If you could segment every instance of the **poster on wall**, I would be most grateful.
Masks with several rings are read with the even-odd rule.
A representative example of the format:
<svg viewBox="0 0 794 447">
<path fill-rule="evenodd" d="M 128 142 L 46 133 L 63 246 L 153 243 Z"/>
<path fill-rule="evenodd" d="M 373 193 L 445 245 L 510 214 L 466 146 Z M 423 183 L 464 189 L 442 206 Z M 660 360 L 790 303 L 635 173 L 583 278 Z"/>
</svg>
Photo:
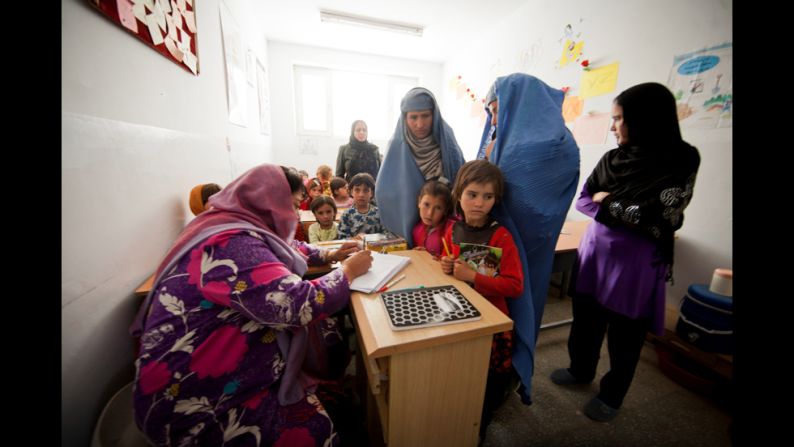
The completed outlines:
<svg viewBox="0 0 794 447">
<path fill-rule="evenodd" d="M 224 57 L 226 69 L 227 95 L 229 111 L 229 121 L 240 126 L 246 127 L 246 99 L 247 95 L 246 80 L 246 64 L 243 43 L 239 27 L 224 2 L 219 4 L 223 42 Z"/>
<path fill-rule="evenodd" d="M 248 84 L 255 87 L 256 77 L 256 58 L 253 49 L 249 46 L 246 50 L 246 75 Z"/>
<path fill-rule="evenodd" d="M 699 128 L 716 128 L 732 126 L 732 42 L 719 45 L 689 53 L 675 56 L 667 85 L 676 98 L 679 121 L 682 127 Z"/>
<path fill-rule="evenodd" d="M 270 111 L 268 79 L 266 68 L 262 62 L 257 59 L 256 64 L 256 74 L 258 90 L 260 127 L 260 133 L 267 135 L 270 135 L 270 122 L 271 120 Z"/>
<path fill-rule="evenodd" d="M 199 75 L 199 65 L 197 47 L 197 32 L 195 14 L 194 0 L 88 0 L 91 4 L 111 20 L 121 26 L 164 56 L 195 75 Z"/>
</svg>

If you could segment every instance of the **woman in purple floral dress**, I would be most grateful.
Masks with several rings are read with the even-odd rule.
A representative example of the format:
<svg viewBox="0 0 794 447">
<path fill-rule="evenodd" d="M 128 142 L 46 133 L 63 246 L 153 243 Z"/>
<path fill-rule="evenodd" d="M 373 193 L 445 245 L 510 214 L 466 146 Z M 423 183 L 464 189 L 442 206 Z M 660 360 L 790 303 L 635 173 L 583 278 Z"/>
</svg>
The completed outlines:
<svg viewBox="0 0 794 447">
<path fill-rule="evenodd" d="M 131 330 L 142 339 L 136 363 L 134 406 L 137 425 L 156 445 L 249 446 L 280 446 L 337 445 L 340 440 L 316 390 L 329 380 L 329 370 L 334 361 L 327 348 L 342 339 L 333 314 L 347 306 L 350 297 L 349 282 L 369 269 L 372 257 L 365 251 L 346 257 L 358 248 L 348 244 L 335 251 L 324 251 L 292 240 L 297 222 L 294 210 L 302 194 L 300 174 L 293 170 L 265 163 L 248 171 L 210 199 L 209 208 L 186 227 L 158 269 L 154 285 Z M 345 260 L 342 267 L 316 280 L 302 280 L 308 263 L 322 263 L 334 260 Z"/>
</svg>

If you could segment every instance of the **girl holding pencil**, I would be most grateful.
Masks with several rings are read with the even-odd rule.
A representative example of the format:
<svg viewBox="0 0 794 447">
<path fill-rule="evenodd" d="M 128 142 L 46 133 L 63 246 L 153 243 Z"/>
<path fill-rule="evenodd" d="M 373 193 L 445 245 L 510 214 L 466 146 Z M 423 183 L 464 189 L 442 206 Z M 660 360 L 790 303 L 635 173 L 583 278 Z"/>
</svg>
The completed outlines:
<svg viewBox="0 0 794 447">
<path fill-rule="evenodd" d="M 414 227 L 412 233 L 414 245 L 414 249 L 427 251 L 436 258 L 442 256 L 442 244 L 443 236 L 458 219 L 453 212 L 453 201 L 448 184 L 437 180 L 432 180 L 425 183 L 419 192 L 418 199 L 419 220 Z"/>
<path fill-rule="evenodd" d="M 458 213 L 464 218 L 450 227 L 442 240 L 446 253 L 440 261 L 444 272 L 468 283 L 506 315 L 510 316 L 506 299 L 519 296 L 523 290 L 523 277 L 520 257 L 511 234 L 490 215 L 492 208 L 503 198 L 504 181 L 500 168 L 483 159 L 466 162 L 458 172 L 453 191 Z M 480 440 L 484 439 L 487 427 L 491 420 L 494 412 L 502 402 L 514 372 L 512 366 L 513 332 L 507 331 L 493 335 L 489 369 L 480 428 Z M 493 276 L 477 272 L 466 260 L 473 260 L 478 256 L 484 259 L 494 255 L 497 259 Z"/>
</svg>

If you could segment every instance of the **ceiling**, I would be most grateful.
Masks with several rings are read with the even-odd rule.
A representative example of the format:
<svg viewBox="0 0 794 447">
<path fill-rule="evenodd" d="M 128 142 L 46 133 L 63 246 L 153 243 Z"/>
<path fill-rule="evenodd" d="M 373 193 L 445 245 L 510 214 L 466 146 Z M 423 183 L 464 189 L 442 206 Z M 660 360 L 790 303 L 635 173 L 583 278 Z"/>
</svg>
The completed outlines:
<svg viewBox="0 0 794 447">
<path fill-rule="evenodd" d="M 299 0 L 285 1 L 259 0 L 252 2 L 255 13 L 268 41 L 278 41 L 419 60 L 442 62 L 463 42 L 471 41 L 490 24 L 497 23 L 530 0 Z M 357 15 L 425 26 L 423 37 L 340 24 L 320 22 L 320 8 Z"/>
</svg>

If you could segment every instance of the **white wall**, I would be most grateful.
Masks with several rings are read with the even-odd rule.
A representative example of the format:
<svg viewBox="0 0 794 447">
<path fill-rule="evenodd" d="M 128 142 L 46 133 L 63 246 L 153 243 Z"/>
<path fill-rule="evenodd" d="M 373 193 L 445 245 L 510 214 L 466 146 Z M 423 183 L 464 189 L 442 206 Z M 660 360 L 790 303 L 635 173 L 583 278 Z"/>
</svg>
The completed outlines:
<svg viewBox="0 0 794 447">
<path fill-rule="evenodd" d="M 219 0 L 196 1 L 200 74 L 195 77 L 126 32 L 83 1 L 66 0 L 62 9 L 62 425 L 62 444 L 68 446 L 89 446 L 92 428 L 106 401 L 124 384 L 133 379 L 133 343 L 127 331 L 140 302 L 132 292 L 156 267 L 165 251 L 191 216 L 187 199 L 190 188 L 199 183 L 214 182 L 224 185 L 251 166 L 271 159 L 271 137 L 259 133 L 257 90 L 248 86 L 248 126 L 242 127 L 228 123 L 225 73 L 218 8 Z M 251 0 L 226 0 L 249 43 L 263 62 L 267 60 L 265 37 L 249 14 L 242 14 Z"/>
<path fill-rule="evenodd" d="M 274 162 L 279 164 L 307 170 L 312 178 L 319 164 L 326 164 L 336 170 L 336 160 L 339 146 L 348 142 L 348 136 L 340 137 L 299 137 L 296 133 L 293 66 L 297 64 L 374 73 L 418 77 L 420 86 L 428 88 L 441 101 L 441 80 L 442 64 L 333 50 L 275 41 L 269 41 L 268 45 L 271 85 L 278 87 L 271 90 L 271 104 L 273 111 L 273 131 Z M 317 149 L 318 155 L 303 155 L 300 149 L 307 138 Z M 381 153 L 385 156 L 387 139 L 369 139 L 372 143 L 378 146 Z"/>
<path fill-rule="evenodd" d="M 666 84 L 674 56 L 732 40 L 732 3 L 726 0 L 697 1 L 673 0 L 662 2 L 655 0 L 570 1 L 530 0 L 507 18 L 495 19 L 482 29 L 486 32 L 462 44 L 457 53 L 444 64 L 443 99 L 445 117 L 453 127 L 467 159 L 475 158 L 482 130 L 478 118 L 470 118 L 468 102 L 458 100 L 450 82 L 460 76 L 478 97 L 483 97 L 496 77 L 516 72 L 524 72 L 535 75 L 554 87 L 577 86 L 582 69 L 576 65 L 556 69 L 554 61 L 560 59 L 564 26 L 570 23 L 584 42 L 584 57 L 596 65 L 620 62 L 617 87 L 613 93 L 586 100 L 583 111 L 609 112 L 612 99 L 620 92 L 638 83 L 654 81 Z M 697 130 L 682 128 L 683 138 L 700 150 L 701 164 L 693 198 L 685 213 L 685 224 L 678 234 L 674 271 L 675 285 L 667 288 L 668 303 L 677 303 L 690 283 L 709 283 L 714 267 L 732 267 L 732 128 Z M 581 145 L 580 188 L 604 152 L 615 147 L 614 137 L 610 134 L 605 145 Z M 586 218 L 572 207 L 568 219 L 581 220 Z"/>
</svg>

